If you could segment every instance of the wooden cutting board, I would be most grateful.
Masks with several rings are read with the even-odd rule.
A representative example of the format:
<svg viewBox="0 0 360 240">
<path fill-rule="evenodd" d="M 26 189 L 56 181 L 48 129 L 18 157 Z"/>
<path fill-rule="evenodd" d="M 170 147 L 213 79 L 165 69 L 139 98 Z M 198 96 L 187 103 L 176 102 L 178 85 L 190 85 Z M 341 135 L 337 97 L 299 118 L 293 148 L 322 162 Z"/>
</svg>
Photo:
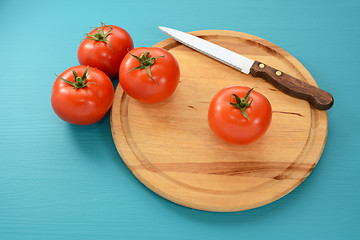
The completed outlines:
<svg viewBox="0 0 360 240">
<path fill-rule="evenodd" d="M 149 105 L 140 103 L 125 94 L 119 84 L 116 90 L 111 115 L 111 127 L 114 141 L 121 158 L 134 175 L 152 191 L 169 200 L 187 207 L 203 210 L 224 212 L 245 210 L 261 206 L 274 201 L 287 194 L 304 181 L 316 165 L 322 153 L 326 141 L 327 131 L 327 112 L 313 109 L 306 101 L 293 98 L 284 94 L 262 79 L 253 77 L 242 73 L 170 39 L 167 39 L 155 45 L 171 52 L 179 62 L 181 74 L 179 86 L 171 98 L 161 103 Z M 209 128 L 207 120 L 208 106 L 215 93 L 225 86 L 242 85 L 253 87 L 268 98 L 273 108 L 273 119 L 268 132 L 257 142 L 246 146 L 230 145 L 217 138 Z M 190 33 L 251 58 L 268 64 L 311 84 L 317 84 L 305 67 L 286 51 L 268 41 L 251 35 L 238 32 L 218 30 L 204 30 Z"/>
</svg>

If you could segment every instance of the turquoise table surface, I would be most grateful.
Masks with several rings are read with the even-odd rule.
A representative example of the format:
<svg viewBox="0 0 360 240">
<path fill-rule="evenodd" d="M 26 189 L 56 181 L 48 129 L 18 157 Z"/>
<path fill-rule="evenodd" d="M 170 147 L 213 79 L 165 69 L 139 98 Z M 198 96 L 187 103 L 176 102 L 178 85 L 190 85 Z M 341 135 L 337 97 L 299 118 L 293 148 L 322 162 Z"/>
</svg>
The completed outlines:
<svg viewBox="0 0 360 240">
<path fill-rule="evenodd" d="M 360 1 L 305 1 L 236 1 L 224 0 L 192 1 L 188 0 L 176 1 L 12 1 L 0 0 L 0 83 L 0 240 L 81 239 L 248 239 L 360 239 L 360 113 L 359 102 L 360 80 L 359 76 L 360 58 Z M 77 50 L 81 40 L 90 27 L 99 26 L 100 21 L 122 27 L 128 31 L 133 38 L 135 47 L 151 46 L 168 37 L 156 28 L 160 25 L 186 31 L 213 29 L 223 29 L 248 33 L 263 38 L 280 46 L 298 59 L 310 72 L 320 87 L 332 93 L 336 102 L 328 112 L 328 136 L 324 151 L 316 168 L 302 184 L 288 195 L 270 204 L 258 208 L 240 212 L 222 213 L 199 211 L 175 204 L 155 194 L 134 177 L 122 161 L 113 143 L 108 113 L 99 123 L 88 126 L 75 126 L 62 121 L 53 112 L 50 102 L 51 91 L 55 76 L 71 66 L 78 65 Z"/>
</svg>

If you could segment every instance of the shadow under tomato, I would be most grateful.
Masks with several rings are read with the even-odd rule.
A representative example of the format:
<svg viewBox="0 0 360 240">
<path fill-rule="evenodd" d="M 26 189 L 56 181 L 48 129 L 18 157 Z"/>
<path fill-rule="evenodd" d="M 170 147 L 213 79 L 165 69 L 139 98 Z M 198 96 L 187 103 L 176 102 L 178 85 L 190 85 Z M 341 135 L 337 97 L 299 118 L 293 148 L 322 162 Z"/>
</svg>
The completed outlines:
<svg viewBox="0 0 360 240">
<path fill-rule="evenodd" d="M 67 131 L 70 136 L 69 138 L 71 149 L 78 152 L 84 158 L 80 158 L 80 160 L 86 159 L 92 163 L 98 164 L 101 167 L 100 165 L 106 163 L 113 162 L 118 168 L 121 172 L 127 172 L 128 170 L 117 151 L 115 145 L 113 141 L 110 124 L 110 109 L 103 118 L 99 121 L 93 124 L 89 125 L 75 125 L 67 123 Z M 113 78 L 112 83 L 115 89 L 118 83 L 118 78 Z"/>
<path fill-rule="evenodd" d="M 112 84 L 113 82 L 114 91 L 115 91 L 117 86 L 119 82 L 119 78 L 117 77 L 113 78 L 111 78 Z"/>
<path fill-rule="evenodd" d="M 109 111 L 101 120 L 93 124 L 89 125 L 78 125 L 68 124 L 68 130 L 71 137 L 72 146 L 76 147 L 76 150 L 80 151 L 87 156 L 91 158 L 101 158 L 103 153 L 110 151 L 112 152 L 116 150 L 113 143 L 111 131 L 110 126 L 110 116 Z"/>
</svg>

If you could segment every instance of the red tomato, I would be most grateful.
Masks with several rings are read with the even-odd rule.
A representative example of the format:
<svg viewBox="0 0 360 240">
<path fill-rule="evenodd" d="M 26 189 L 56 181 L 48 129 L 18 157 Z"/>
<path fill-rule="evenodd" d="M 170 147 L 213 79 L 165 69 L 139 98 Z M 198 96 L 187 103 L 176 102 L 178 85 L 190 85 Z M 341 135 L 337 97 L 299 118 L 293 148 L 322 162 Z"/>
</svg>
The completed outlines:
<svg viewBox="0 0 360 240">
<path fill-rule="evenodd" d="M 211 129 L 217 137 L 229 143 L 238 144 L 248 144 L 257 140 L 266 132 L 270 125 L 272 117 L 272 109 L 269 101 L 265 96 L 247 87 L 239 86 L 230 86 L 221 90 L 215 95 L 210 104 L 208 114 L 208 121 Z M 234 95 L 238 96 L 238 100 Z"/>
<path fill-rule="evenodd" d="M 131 51 L 124 57 L 119 70 L 119 82 L 126 93 L 139 101 L 146 103 L 158 103 L 170 97 L 177 87 L 180 77 L 180 71 L 179 66 L 174 56 L 165 49 L 153 47 L 149 48 L 139 47 L 141 48 L 136 48 Z"/>
<path fill-rule="evenodd" d="M 81 43 L 78 49 L 78 54 L 77 52 L 79 63 L 82 65 L 86 65 L 98 68 L 107 74 L 111 78 L 117 76 L 120 64 L 125 55 L 131 50 L 133 49 L 133 42 L 131 36 L 123 29 L 117 26 L 111 25 L 105 25 L 102 23 L 100 27 L 96 28 L 86 35 L 85 39 Z"/>
<path fill-rule="evenodd" d="M 113 85 L 109 77 L 103 72 L 95 68 L 79 65 L 81 66 L 75 66 L 68 69 L 58 76 L 54 83 L 51 98 L 51 102 L 53 109 L 58 116 L 65 121 L 73 124 L 84 125 L 92 124 L 100 120 L 107 112 L 110 108 L 112 104 L 114 93 Z"/>
</svg>

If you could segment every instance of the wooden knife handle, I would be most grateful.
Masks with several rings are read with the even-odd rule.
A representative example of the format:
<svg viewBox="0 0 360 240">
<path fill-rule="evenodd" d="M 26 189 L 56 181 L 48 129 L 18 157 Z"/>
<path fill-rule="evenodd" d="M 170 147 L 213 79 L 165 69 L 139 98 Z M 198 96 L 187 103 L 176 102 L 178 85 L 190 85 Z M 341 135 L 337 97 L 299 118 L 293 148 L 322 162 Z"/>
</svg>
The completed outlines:
<svg viewBox="0 0 360 240">
<path fill-rule="evenodd" d="M 250 70 L 251 75 L 255 77 L 259 77 L 264 79 L 280 90 L 289 95 L 297 98 L 306 100 L 317 109 L 322 110 L 326 110 L 332 107 L 334 100 L 331 94 L 312 85 L 296 78 L 283 72 L 273 68 L 265 64 L 258 61 L 255 61 Z"/>
</svg>

